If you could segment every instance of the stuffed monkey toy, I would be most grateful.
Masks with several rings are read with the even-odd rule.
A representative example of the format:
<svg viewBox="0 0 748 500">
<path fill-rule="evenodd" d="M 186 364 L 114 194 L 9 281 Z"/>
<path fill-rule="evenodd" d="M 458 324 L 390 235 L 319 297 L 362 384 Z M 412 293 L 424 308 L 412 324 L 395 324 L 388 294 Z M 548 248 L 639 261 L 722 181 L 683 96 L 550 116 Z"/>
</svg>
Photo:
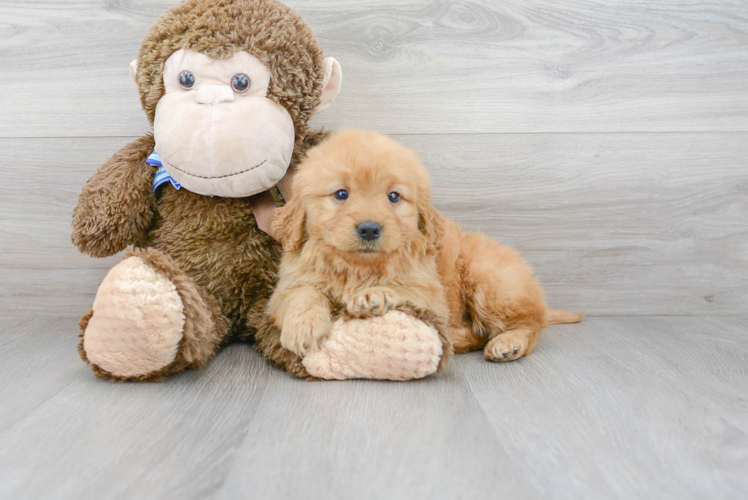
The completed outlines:
<svg viewBox="0 0 748 500">
<path fill-rule="evenodd" d="M 168 374 L 202 366 L 230 339 L 252 341 L 262 354 L 296 376 L 311 378 L 416 378 L 433 373 L 446 358 L 442 355 L 443 331 L 431 321 L 428 311 L 398 311 L 390 317 L 337 322 L 327 346 L 303 360 L 280 346 L 278 334 L 267 327 L 266 304 L 276 282 L 281 246 L 269 235 L 275 201 L 269 190 L 277 185 L 282 197 L 291 197 L 289 177 L 307 150 L 325 138 L 326 132 L 308 129 L 309 117 L 330 105 L 339 91 L 342 79 L 339 63 L 323 54 L 309 27 L 298 14 L 277 0 L 185 0 L 161 16 L 145 37 L 129 71 L 138 88 L 143 109 L 155 130 L 116 152 L 85 184 L 74 212 L 72 241 L 81 251 L 95 257 L 107 257 L 132 246 L 101 282 L 91 310 L 82 319 L 79 352 L 97 376 L 120 380 L 161 380 Z"/>
</svg>

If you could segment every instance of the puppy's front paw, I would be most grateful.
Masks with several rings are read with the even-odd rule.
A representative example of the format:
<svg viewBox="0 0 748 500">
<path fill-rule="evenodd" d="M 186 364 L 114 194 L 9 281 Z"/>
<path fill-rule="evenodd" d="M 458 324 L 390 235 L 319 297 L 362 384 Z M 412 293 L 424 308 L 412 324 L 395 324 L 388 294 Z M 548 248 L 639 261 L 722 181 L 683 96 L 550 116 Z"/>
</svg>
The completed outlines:
<svg viewBox="0 0 748 500">
<path fill-rule="evenodd" d="M 370 287 L 362 290 L 353 295 L 347 304 L 347 309 L 350 314 L 357 316 L 375 315 L 377 316 L 382 315 L 389 311 L 395 304 L 395 296 L 393 291 L 384 287 Z"/>
<path fill-rule="evenodd" d="M 320 343 L 330 332 L 332 323 L 330 315 L 328 311 L 310 311 L 304 314 L 291 315 L 285 318 L 282 327 L 280 341 L 283 347 L 301 356 L 311 349 L 317 347 Z"/>
</svg>

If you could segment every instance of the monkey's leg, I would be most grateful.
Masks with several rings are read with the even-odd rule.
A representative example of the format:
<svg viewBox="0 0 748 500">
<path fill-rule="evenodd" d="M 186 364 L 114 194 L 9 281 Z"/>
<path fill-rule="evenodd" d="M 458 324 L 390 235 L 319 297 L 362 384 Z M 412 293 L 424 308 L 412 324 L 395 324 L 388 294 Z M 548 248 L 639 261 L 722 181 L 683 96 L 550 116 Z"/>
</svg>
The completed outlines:
<svg viewBox="0 0 748 500">
<path fill-rule="evenodd" d="M 154 249 L 136 249 L 127 253 L 127 257 L 111 269 L 99 287 L 92 309 L 80 320 L 81 340 L 78 347 L 82 359 L 89 363 L 97 376 L 122 381 L 128 380 L 155 381 L 163 379 L 166 375 L 186 369 L 202 367 L 211 358 L 229 330 L 229 322 L 221 313 L 215 301 L 199 289 L 177 266 L 169 257 Z"/>
</svg>

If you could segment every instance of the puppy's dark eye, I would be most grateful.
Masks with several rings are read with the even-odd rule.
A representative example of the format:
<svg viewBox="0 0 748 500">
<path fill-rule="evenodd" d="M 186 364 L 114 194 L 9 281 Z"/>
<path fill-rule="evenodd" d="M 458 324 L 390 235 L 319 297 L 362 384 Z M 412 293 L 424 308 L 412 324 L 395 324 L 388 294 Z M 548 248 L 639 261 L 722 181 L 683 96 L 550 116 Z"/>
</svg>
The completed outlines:
<svg viewBox="0 0 748 500">
<path fill-rule="evenodd" d="M 231 82 L 231 86 L 234 91 L 238 93 L 243 93 L 249 88 L 251 83 L 249 77 L 245 74 L 240 74 L 234 75 Z"/>
<path fill-rule="evenodd" d="M 334 193 L 334 195 L 333 195 L 336 200 L 343 201 L 347 199 L 349 195 L 347 191 L 342 189 Z"/>
<path fill-rule="evenodd" d="M 194 75 L 190 71 L 184 70 L 179 75 L 179 83 L 182 88 L 186 90 L 191 89 L 194 85 L 196 80 Z"/>
<path fill-rule="evenodd" d="M 397 203 L 400 199 L 400 194 L 396 192 L 391 192 L 388 194 L 388 198 L 391 203 Z"/>
</svg>

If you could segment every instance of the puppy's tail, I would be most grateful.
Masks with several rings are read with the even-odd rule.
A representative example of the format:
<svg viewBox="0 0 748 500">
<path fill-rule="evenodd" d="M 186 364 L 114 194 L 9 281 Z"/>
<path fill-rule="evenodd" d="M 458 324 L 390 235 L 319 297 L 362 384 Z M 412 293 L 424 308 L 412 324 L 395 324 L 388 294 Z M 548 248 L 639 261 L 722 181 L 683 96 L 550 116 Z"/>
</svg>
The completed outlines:
<svg viewBox="0 0 748 500">
<path fill-rule="evenodd" d="M 563 324 L 576 323 L 580 322 L 584 316 L 584 312 L 577 314 L 573 313 L 569 311 L 563 310 L 547 310 L 547 320 L 549 325 L 559 324 Z"/>
</svg>

